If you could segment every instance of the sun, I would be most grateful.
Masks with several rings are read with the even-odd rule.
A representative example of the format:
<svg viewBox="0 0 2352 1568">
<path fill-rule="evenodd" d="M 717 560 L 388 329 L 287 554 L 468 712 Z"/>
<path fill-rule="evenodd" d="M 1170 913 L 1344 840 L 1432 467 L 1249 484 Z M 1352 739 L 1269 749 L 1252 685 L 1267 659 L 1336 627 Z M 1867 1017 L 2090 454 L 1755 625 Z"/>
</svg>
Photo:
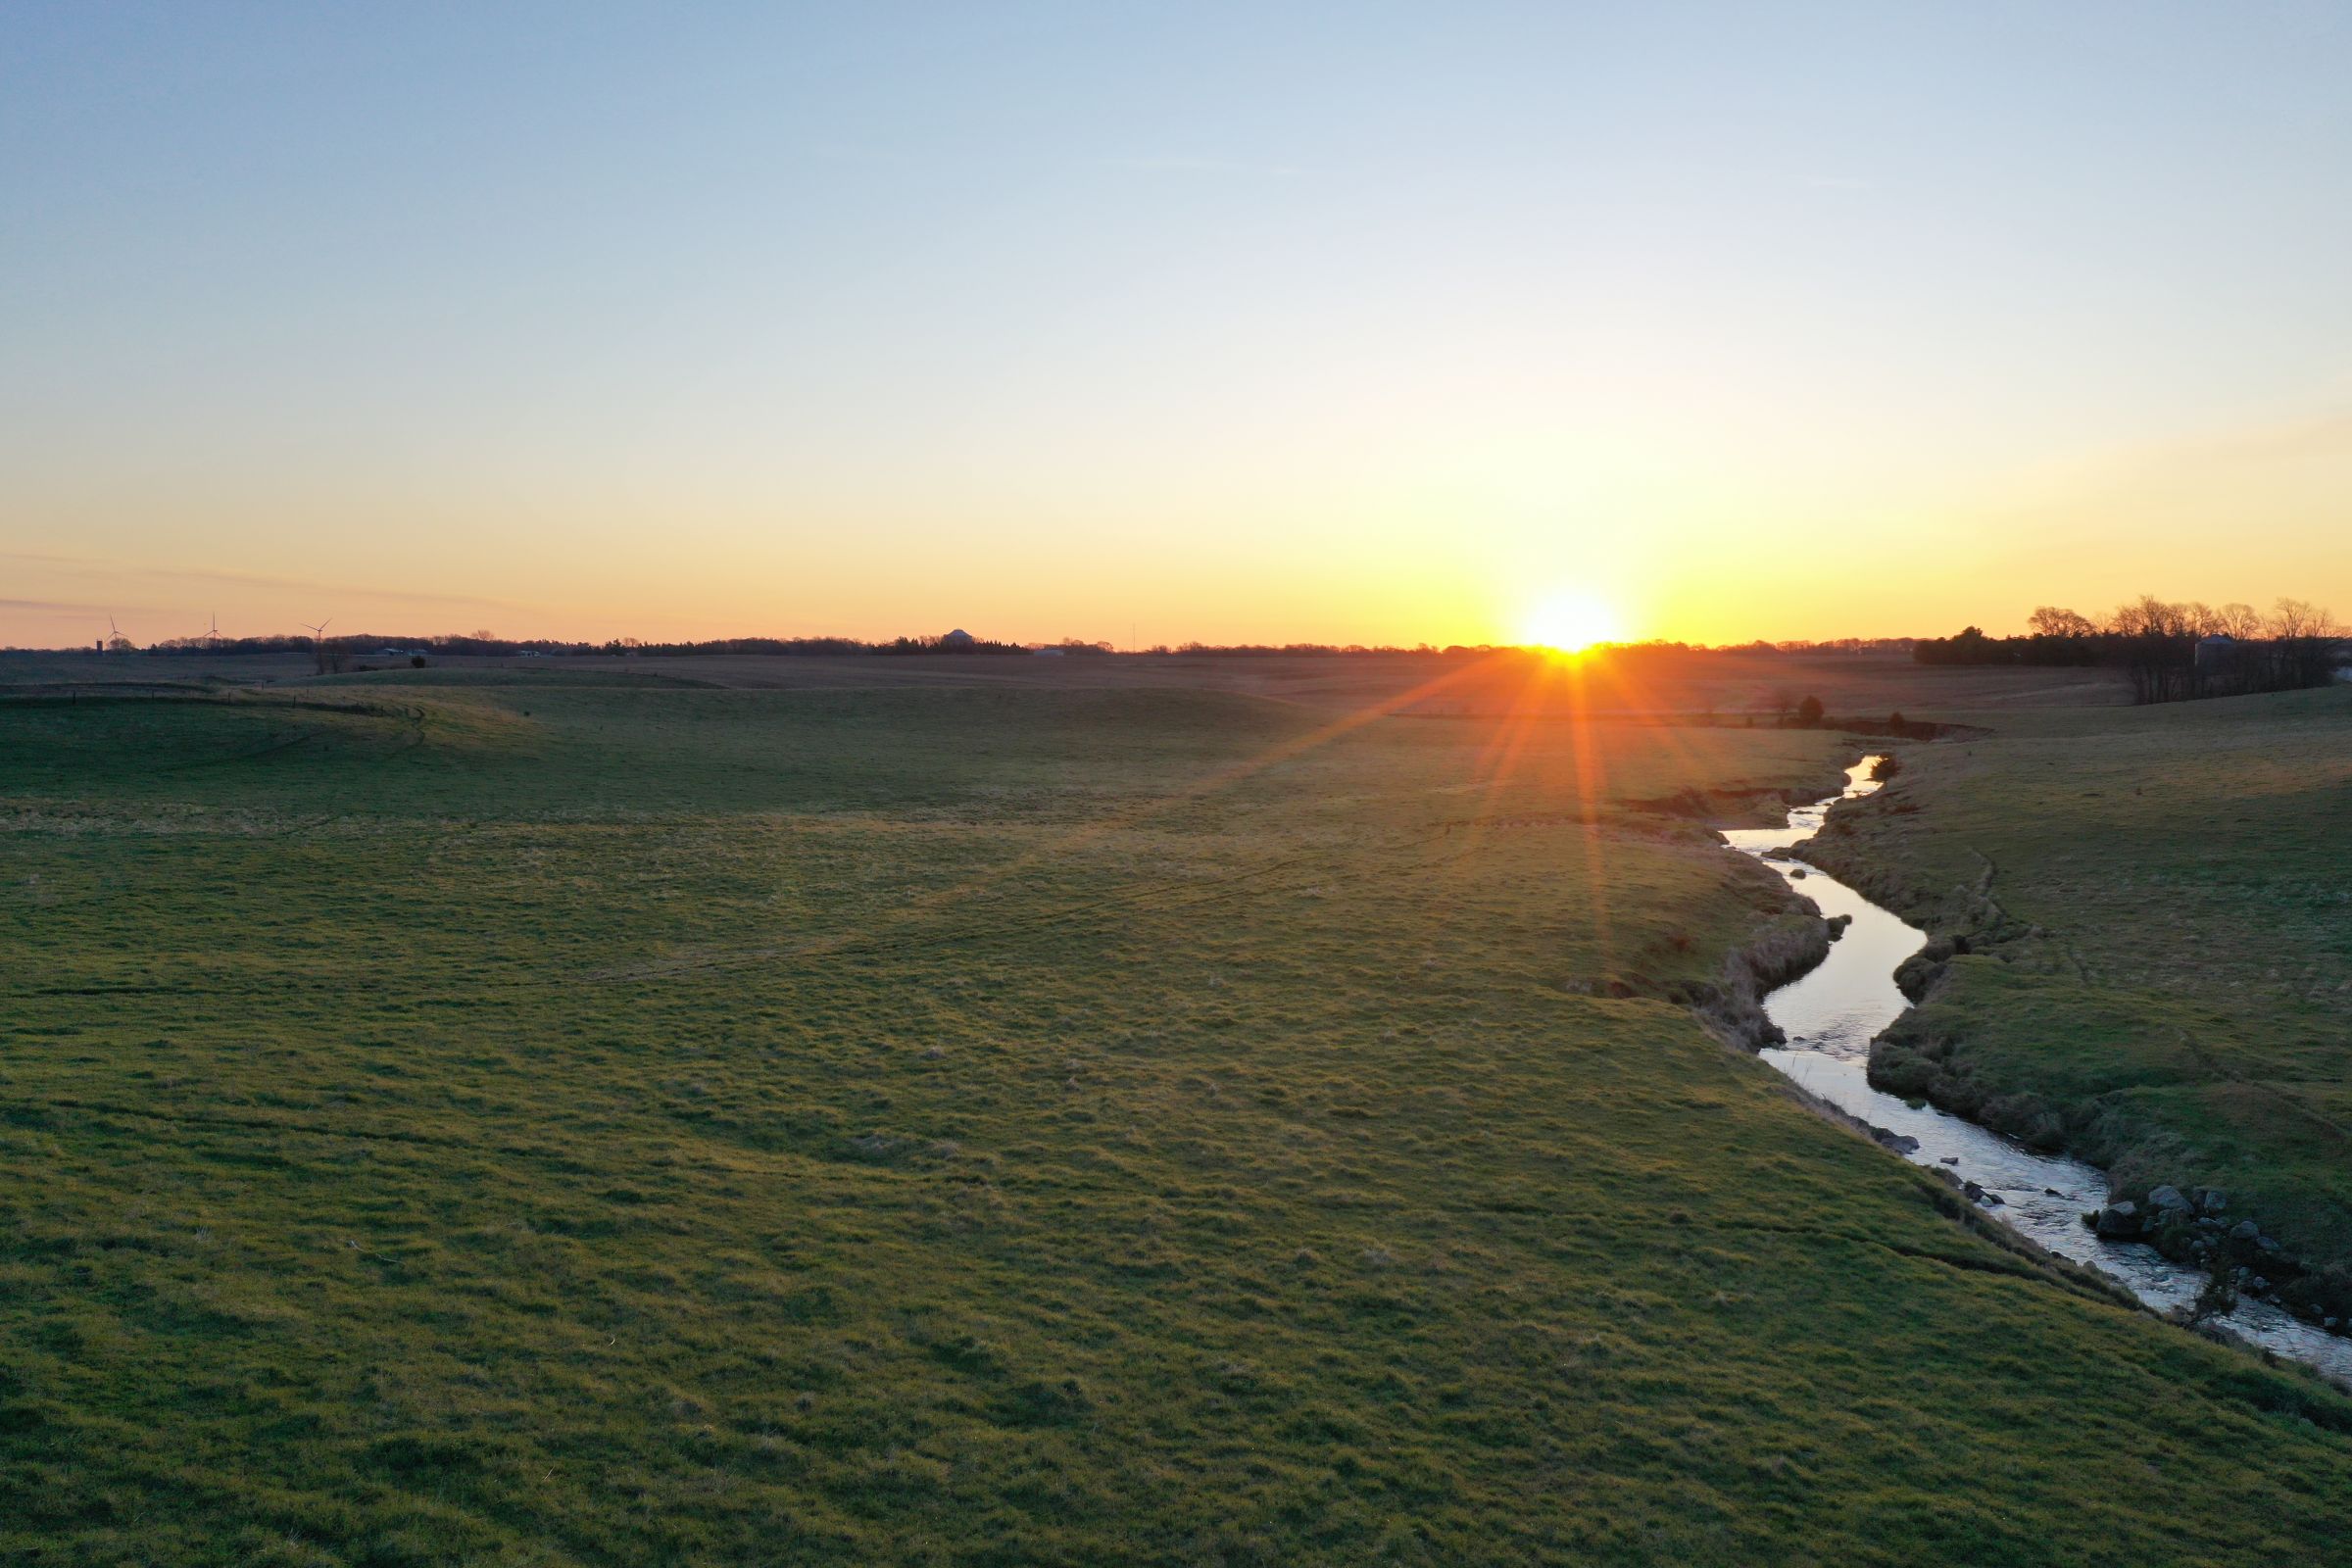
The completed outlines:
<svg viewBox="0 0 2352 1568">
<path fill-rule="evenodd" d="M 1608 605 L 1586 594 L 1563 590 L 1538 603 L 1524 620 L 1521 633 L 1524 643 L 1563 654 L 1580 653 L 1599 643 L 1615 640 L 1622 635 L 1618 616 Z"/>
</svg>

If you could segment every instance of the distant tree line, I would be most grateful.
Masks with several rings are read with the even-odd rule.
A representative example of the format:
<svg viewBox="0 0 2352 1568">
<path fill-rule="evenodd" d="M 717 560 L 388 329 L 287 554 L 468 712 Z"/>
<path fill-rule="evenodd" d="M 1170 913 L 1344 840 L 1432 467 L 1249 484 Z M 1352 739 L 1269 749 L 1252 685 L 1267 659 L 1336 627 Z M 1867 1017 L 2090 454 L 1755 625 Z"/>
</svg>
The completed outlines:
<svg viewBox="0 0 2352 1568">
<path fill-rule="evenodd" d="M 833 637 L 776 638 L 770 637 L 745 637 L 697 641 L 651 643 L 633 638 L 612 639 L 602 645 L 529 645 L 529 651 L 554 653 L 643 654 L 677 656 L 731 655 L 824 657 L 869 652 L 868 645 L 853 639 Z"/>
<path fill-rule="evenodd" d="M 507 638 L 483 631 L 462 634 L 337 634 L 323 640 L 347 657 L 424 654 L 451 657 L 735 656 L 816 657 L 941 655 L 1030 656 L 1048 651 L 1070 657 L 1102 657 L 1118 652 L 1109 642 L 1068 638 L 1043 644 L 1012 642 L 970 636 L 904 635 L 878 642 L 843 637 L 746 637 L 686 641 L 656 641 L 624 636 L 600 642 Z M 1392 656 L 1462 657 L 1515 651 L 1492 645 L 1414 646 L 1295 643 L 1282 645 L 1187 643 L 1177 646 L 1159 645 L 1134 653 L 1162 657 L 1323 656 Z M 108 651 L 169 656 L 308 654 L 316 650 L 313 636 L 299 633 L 250 637 L 186 637 L 167 639 L 143 649 L 120 636 Z"/>
<path fill-rule="evenodd" d="M 1908 637 L 1845 638 L 1822 640 L 1796 639 L 1776 641 L 1757 639 L 1746 643 L 1712 646 L 1655 642 L 1618 646 L 1625 648 L 1707 653 L 1773 654 L 1846 654 L 1910 653 L 1916 640 Z"/>
<path fill-rule="evenodd" d="M 360 632 L 318 638 L 306 633 L 238 637 L 194 636 L 166 639 L 149 646 L 144 652 L 164 656 L 312 654 L 322 642 L 349 657 L 387 653 L 483 657 L 511 657 L 525 653 L 577 655 L 621 651 L 621 640 L 606 644 L 531 639 L 510 639 L 486 630 L 469 633 L 391 635 Z"/>
<path fill-rule="evenodd" d="M 1952 637 L 1917 641 L 1912 656 L 1922 664 L 1982 665 L 2112 666 L 2126 671 L 2137 703 L 2151 703 L 2326 686 L 2347 655 L 2346 631 L 2326 609 L 2281 597 L 2267 615 L 2244 604 L 2173 603 L 2142 595 L 2099 621 L 2059 606 L 2036 608 L 2026 635 L 1995 638 L 1971 625 Z"/>
<path fill-rule="evenodd" d="M 1588 657 L 1651 676 L 1728 656 L 1862 655 L 1907 652 L 1918 663 L 1936 665 L 2107 665 L 2125 670 L 2140 703 L 2325 685 L 2347 655 L 2346 634 L 2326 610 L 2282 598 L 2267 615 L 2244 605 L 2173 604 L 2144 596 L 2099 621 L 2056 606 L 2035 609 L 2027 635 L 1993 638 L 1973 625 L 1950 637 L 1763 641 L 1717 646 L 1656 640 L 1599 645 Z M 1050 652 L 1071 657 L 1108 657 L 1111 644 L 1071 638 L 1041 646 L 955 634 L 869 641 L 845 637 L 748 637 L 678 641 L 515 639 L 479 631 L 429 635 L 356 633 L 318 639 L 301 633 L 233 638 L 203 636 L 167 639 L 144 651 L 159 656 L 310 655 L 322 672 L 347 667 L 352 661 L 388 657 L 415 662 L 436 657 L 750 656 L 760 657 L 1015 656 Z M 1195 641 L 1141 650 L 1140 657 L 1412 657 L 1440 660 L 1536 654 L 1510 645 L 1212 644 Z M 139 651 L 118 634 L 107 650 L 118 655 Z M 1793 697 L 1782 707 L 1784 723 L 1796 705 Z"/>
<path fill-rule="evenodd" d="M 668 657 L 726 656 L 836 657 L 874 654 L 1030 654 L 1031 646 L 976 638 L 953 645 L 942 637 L 901 637 L 882 643 L 843 637 L 747 637 L 685 641 L 654 641 L 622 636 L 601 642 L 506 638 L 485 630 L 471 633 L 423 635 L 339 634 L 323 640 L 348 657 L 419 654 L 448 657 L 573 657 L 638 655 Z M 144 651 L 165 656 L 309 654 L 317 643 L 306 633 L 235 638 L 189 637 L 167 639 Z M 125 639 L 118 651 L 134 651 Z"/>
<path fill-rule="evenodd" d="M 906 635 L 876 642 L 845 637 L 747 637 L 679 641 L 617 637 L 599 642 L 501 637 L 484 629 L 470 633 L 416 634 L 338 633 L 323 640 L 346 660 L 390 654 L 458 657 L 732 656 L 821 657 L 932 655 L 1032 655 L 1046 650 L 1080 657 L 1116 654 L 1111 643 L 1068 638 L 1045 644 Z M 1538 652 L 1509 644 L 1334 644 L 1307 642 L 1219 644 L 1192 641 L 1127 651 L 1130 657 L 1408 657 L 1457 659 Z M 1593 656 L 1628 664 L 1649 664 L 1735 655 L 1912 653 L 1912 638 L 1844 638 L 1828 640 L 1763 640 L 1719 646 L 1661 640 L 1601 644 L 1591 651 Z M 143 648 L 118 635 L 107 651 L 169 656 L 312 654 L 318 645 L 308 633 L 243 637 L 175 637 Z"/>
<path fill-rule="evenodd" d="M 1266 657 L 1270 656 L 1324 657 L 1402 656 L 1441 657 L 1491 653 L 1494 650 L 1487 646 L 1448 645 L 1443 648 L 1425 643 L 1412 646 L 1385 645 L 1298 643 L 1279 644 L 1213 644 L 1190 641 L 1176 646 L 1158 645 L 1147 651 L 1151 655 L 1168 657 Z"/>
</svg>

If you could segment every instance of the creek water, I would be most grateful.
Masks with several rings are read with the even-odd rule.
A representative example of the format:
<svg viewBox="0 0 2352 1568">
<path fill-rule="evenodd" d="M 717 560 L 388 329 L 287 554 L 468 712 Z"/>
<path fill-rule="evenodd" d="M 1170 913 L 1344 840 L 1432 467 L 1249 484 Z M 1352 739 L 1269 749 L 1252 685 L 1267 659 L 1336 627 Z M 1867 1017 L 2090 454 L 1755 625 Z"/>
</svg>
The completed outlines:
<svg viewBox="0 0 2352 1568">
<path fill-rule="evenodd" d="M 1878 1091 L 1866 1081 L 1870 1042 L 1909 1006 L 1893 980 L 1894 969 L 1926 944 L 1926 934 L 1816 868 L 1773 856 L 1814 836 L 1837 802 L 1868 796 L 1881 786 L 1871 776 L 1881 759 L 1868 757 L 1850 770 L 1842 793 L 1790 809 L 1786 827 L 1723 831 L 1732 848 L 1762 859 L 1830 916 L 1848 915 L 1852 920 L 1821 965 L 1768 995 L 1762 1006 L 1788 1043 L 1759 1053 L 1765 1060 L 1817 1097 L 1877 1127 L 1918 1141 L 1903 1156 L 1920 1165 L 1944 1168 L 2001 1200 L 1986 1210 L 2048 1250 L 2101 1270 L 2160 1311 L 2194 1301 L 2204 1278 L 2140 1243 L 2100 1240 L 2082 1219 L 2111 1200 L 2104 1173 L 2077 1159 L 2037 1152 L 1966 1119 Z M 2343 1379 L 2352 1379 L 2352 1339 L 2332 1335 L 2273 1305 L 2243 1298 L 2221 1323 L 2242 1339 Z"/>
</svg>

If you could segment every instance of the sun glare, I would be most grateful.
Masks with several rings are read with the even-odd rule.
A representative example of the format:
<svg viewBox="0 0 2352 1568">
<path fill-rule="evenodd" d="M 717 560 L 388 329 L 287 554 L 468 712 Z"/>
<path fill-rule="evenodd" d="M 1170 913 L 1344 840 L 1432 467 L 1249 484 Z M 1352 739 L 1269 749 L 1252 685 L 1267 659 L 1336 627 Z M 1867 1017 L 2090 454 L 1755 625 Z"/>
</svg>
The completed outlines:
<svg viewBox="0 0 2352 1568">
<path fill-rule="evenodd" d="M 1583 593 L 1563 592 L 1546 599 L 1535 607 L 1522 627 L 1522 639 L 1527 644 L 1565 654 L 1579 653 L 1598 643 L 1614 640 L 1623 635 L 1617 616 L 1608 606 Z"/>
</svg>

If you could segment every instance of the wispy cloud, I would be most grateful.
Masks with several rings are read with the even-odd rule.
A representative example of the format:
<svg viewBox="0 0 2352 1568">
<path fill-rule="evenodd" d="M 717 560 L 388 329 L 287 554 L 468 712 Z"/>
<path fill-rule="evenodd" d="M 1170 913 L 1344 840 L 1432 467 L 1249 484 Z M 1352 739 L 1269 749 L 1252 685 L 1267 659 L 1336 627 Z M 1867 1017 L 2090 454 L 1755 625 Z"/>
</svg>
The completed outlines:
<svg viewBox="0 0 2352 1568">
<path fill-rule="evenodd" d="M 1158 155 L 1134 157 L 1107 157 L 1089 160 L 1089 167 L 1141 172 L 1233 174 L 1260 177 L 1298 177 L 1316 172 L 1307 166 L 1184 155 Z"/>
<path fill-rule="evenodd" d="M 2249 467 L 2313 461 L 2340 464 L 2352 460 L 2352 409 L 2338 409 L 2209 427 L 2090 452 L 2051 470 L 2052 487 L 2083 492 L 2165 489 L 2199 478 L 2225 479 Z"/>
<path fill-rule="evenodd" d="M 355 585 L 222 568 L 134 564 L 71 556 L 0 550 L 0 561 L 35 564 L 81 576 L 155 584 L 209 584 L 334 596 L 348 596 L 424 605 L 513 610 L 532 608 L 513 601 L 477 595 L 408 589 L 388 584 Z M 25 609 L 106 610 L 105 606 L 68 605 L 45 601 L 0 601 L 0 605 Z"/>
<path fill-rule="evenodd" d="M 914 155 L 903 150 L 868 145 L 842 143 L 826 143 L 813 148 L 813 156 L 821 161 L 839 163 L 905 165 L 914 162 Z"/>
<path fill-rule="evenodd" d="M 0 598 L 0 612 L 21 612 L 101 614 L 120 612 L 151 612 L 156 607 L 145 605 L 102 605 L 56 600 Z"/>
</svg>

